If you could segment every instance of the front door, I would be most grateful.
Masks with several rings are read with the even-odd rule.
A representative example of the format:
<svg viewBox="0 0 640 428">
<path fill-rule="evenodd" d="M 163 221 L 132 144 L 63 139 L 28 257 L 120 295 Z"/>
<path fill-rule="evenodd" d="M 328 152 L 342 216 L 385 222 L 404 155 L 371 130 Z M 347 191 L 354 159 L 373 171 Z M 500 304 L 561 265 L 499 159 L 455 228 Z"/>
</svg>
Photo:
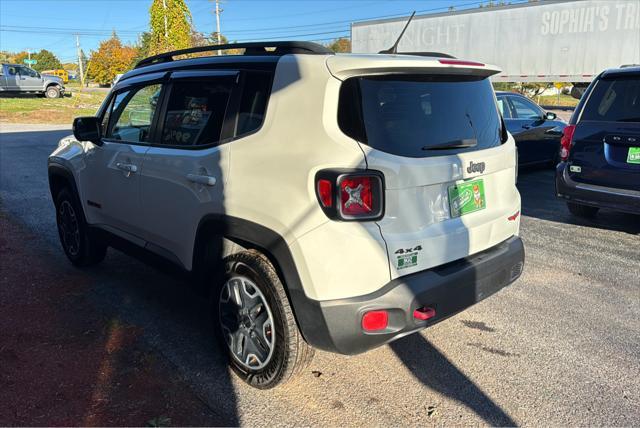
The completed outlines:
<svg viewBox="0 0 640 428">
<path fill-rule="evenodd" d="M 21 91 L 38 91 L 43 89 L 43 83 L 41 78 L 39 74 L 34 70 L 27 67 L 19 67 L 18 70 L 19 75 L 17 78 L 18 85 Z"/>
<path fill-rule="evenodd" d="M 505 97 L 510 104 L 512 117 L 509 121 L 508 129 L 513 134 L 517 144 L 519 153 L 519 162 L 523 164 L 530 163 L 546 162 L 554 159 L 558 149 L 559 139 L 561 132 L 553 130 L 558 127 L 558 122 L 547 120 L 545 113 L 538 105 L 521 96 L 514 95 Z"/>
<path fill-rule="evenodd" d="M 142 245 L 143 241 L 138 239 L 142 234 L 143 221 L 140 210 L 140 173 L 143 166 L 144 156 L 155 137 L 153 132 L 156 108 L 162 87 L 161 82 L 148 82 L 126 87 L 114 94 L 103 120 L 103 144 L 94 148 L 86 158 L 87 165 L 83 172 L 86 176 L 82 181 L 87 218 L 90 223 L 99 224 L 112 232 L 125 237 Z"/>
<path fill-rule="evenodd" d="M 226 135 L 233 132 L 233 126 L 227 116 L 232 117 L 236 98 L 238 73 L 234 71 L 205 71 L 172 72 L 167 94 L 163 101 L 162 115 L 158 122 L 159 146 L 150 147 L 145 156 L 141 179 L 142 215 L 145 220 L 145 238 L 149 243 L 148 248 L 177 261 L 189 270 L 192 266 L 192 256 L 195 237 L 200 220 L 206 215 L 224 215 L 224 187 L 229 165 L 229 144 L 220 144 Z"/>
</svg>

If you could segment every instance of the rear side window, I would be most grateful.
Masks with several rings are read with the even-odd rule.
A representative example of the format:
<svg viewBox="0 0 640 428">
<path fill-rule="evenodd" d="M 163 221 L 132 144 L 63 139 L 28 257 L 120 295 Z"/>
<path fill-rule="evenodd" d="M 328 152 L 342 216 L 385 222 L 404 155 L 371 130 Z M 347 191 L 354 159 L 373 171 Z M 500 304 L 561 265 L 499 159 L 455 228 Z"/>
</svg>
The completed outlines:
<svg viewBox="0 0 640 428">
<path fill-rule="evenodd" d="M 175 81 L 170 92 L 162 134 L 162 144 L 177 146 L 196 146 L 217 143 L 220 139 L 221 132 L 232 89 L 235 85 L 235 76 L 203 80 Z"/>
<path fill-rule="evenodd" d="M 614 80 L 604 79 L 598 81 L 590 96 L 582 114 L 581 120 L 596 121 L 623 122 L 640 122 L 640 77 L 630 77 L 628 78 L 618 78 Z"/>
<path fill-rule="evenodd" d="M 252 132 L 260 128 L 263 122 L 272 82 L 272 74 L 267 72 L 247 72 L 244 82 L 238 115 L 238 119 L 236 132 L 236 136 L 241 136 Z"/>
<path fill-rule="evenodd" d="M 391 154 L 410 157 L 425 157 L 447 155 L 490 148 L 501 144 L 501 120 L 490 80 L 464 76 L 412 76 L 390 75 L 382 77 L 358 77 L 345 80 L 341 89 L 338 121 L 342 131 L 353 138 L 374 148 Z"/>
</svg>

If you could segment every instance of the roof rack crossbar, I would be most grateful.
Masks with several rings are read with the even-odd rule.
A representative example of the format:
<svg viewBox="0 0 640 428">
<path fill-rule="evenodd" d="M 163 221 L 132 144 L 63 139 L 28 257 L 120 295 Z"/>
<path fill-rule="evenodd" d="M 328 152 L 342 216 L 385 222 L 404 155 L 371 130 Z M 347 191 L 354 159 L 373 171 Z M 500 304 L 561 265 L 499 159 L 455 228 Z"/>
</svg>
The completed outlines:
<svg viewBox="0 0 640 428">
<path fill-rule="evenodd" d="M 237 43 L 196 47 L 172 51 L 156 55 L 143 59 L 136 64 L 135 68 L 138 68 L 155 64 L 173 61 L 175 56 L 204 52 L 208 52 L 233 49 L 245 49 L 244 55 L 273 55 L 296 54 L 333 54 L 333 51 L 319 44 L 310 42 L 298 41 L 276 41 L 274 42 L 255 42 Z"/>
</svg>

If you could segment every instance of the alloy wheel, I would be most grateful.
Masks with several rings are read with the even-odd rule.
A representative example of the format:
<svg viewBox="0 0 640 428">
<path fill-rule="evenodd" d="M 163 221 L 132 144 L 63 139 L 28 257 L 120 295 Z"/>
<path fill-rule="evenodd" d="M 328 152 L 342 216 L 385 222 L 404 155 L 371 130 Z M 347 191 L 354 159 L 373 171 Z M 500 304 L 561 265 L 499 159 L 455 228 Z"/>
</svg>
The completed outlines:
<svg viewBox="0 0 640 428">
<path fill-rule="evenodd" d="M 58 211 L 59 215 L 59 219 L 58 223 L 63 244 L 66 250 L 73 256 L 77 256 L 80 248 L 80 228 L 77 216 L 73 207 L 68 200 L 64 200 L 60 205 Z"/>
<path fill-rule="evenodd" d="M 219 318 L 223 336 L 233 358 L 246 369 L 259 370 L 265 367 L 271 360 L 275 345 L 275 336 L 273 316 L 265 297 L 258 287 L 248 278 L 241 276 L 233 276 L 222 286 L 219 302 Z"/>
</svg>

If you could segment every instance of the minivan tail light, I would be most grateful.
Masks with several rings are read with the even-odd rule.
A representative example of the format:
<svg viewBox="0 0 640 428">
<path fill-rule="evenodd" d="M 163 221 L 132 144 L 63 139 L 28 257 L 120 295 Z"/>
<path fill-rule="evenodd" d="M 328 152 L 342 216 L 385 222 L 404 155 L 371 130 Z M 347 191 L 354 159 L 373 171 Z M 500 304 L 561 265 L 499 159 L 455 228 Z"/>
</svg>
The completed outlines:
<svg viewBox="0 0 640 428">
<path fill-rule="evenodd" d="M 577 125 L 569 125 L 564 128 L 562 136 L 560 142 L 560 150 L 559 155 L 562 161 L 566 161 L 568 158 L 570 153 L 571 147 L 572 142 L 576 126 Z"/>
<path fill-rule="evenodd" d="M 328 217 L 335 220 L 352 221 L 379 220 L 383 215 L 384 207 L 383 174 L 377 171 L 359 170 L 343 170 L 322 170 L 316 174 L 316 193 L 320 206 Z"/>
</svg>

